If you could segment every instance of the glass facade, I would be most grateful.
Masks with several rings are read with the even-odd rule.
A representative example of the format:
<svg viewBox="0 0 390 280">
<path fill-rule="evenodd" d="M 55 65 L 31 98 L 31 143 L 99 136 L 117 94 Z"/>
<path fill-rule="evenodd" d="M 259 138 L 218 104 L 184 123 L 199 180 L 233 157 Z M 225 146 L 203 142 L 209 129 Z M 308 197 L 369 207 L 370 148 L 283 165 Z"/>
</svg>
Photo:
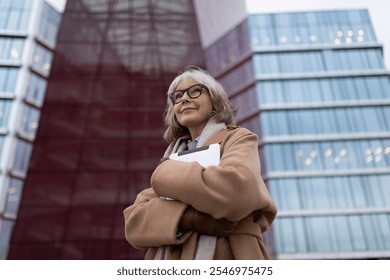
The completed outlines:
<svg viewBox="0 0 390 280">
<path fill-rule="evenodd" d="M 28 28 L 28 26 L 31 10 L 34 0 L 0 0 L 0 30 L 5 30 L 26 31 Z"/>
<path fill-rule="evenodd" d="M 124 238 L 123 210 L 132 203 L 139 192 L 149 186 L 150 176 L 167 146 L 163 139 L 163 115 L 166 103 L 166 92 L 171 81 L 184 66 L 193 64 L 205 67 L 192 1 L 172 0 L 151 1 L 137 0 L 112 0 L 102 1 L 68 0 L 63 16 L 56 49 L 52 61 L 47 52 L 47 44 L 36 49 L 32 73 L 29 77 L 25 100 L 31 108 L 25 108 L 19 128 L 25 139 L 36 136 L 33 149 L 26 145 L 27 141 L 19 142 L 20 153 L 31 158 L 26 175 L 26 180 L 8 255 L 8 259 L 142 259 L 145 252 L 133 249 Z M 14 170 L 26 172 L 25 161 L 14 161 Z M 15 204 L 9 204 L 9 209 L 14 209 L 19 200 L 17 193 L 18 182 L 15 181 Z M 42 18 L 44 22 L 57 22 L 49 16 Z M 45 79 L 49 67 L 51 71 L 47 83 Z M 43 33 L 54 34 L 46 24 L 48 30 Z M 40 114 L 35 110 L 41 106 Z M 35 126 L 39 119 L 39 128 Z"/>
<path fill-rule="evenodd" d="M 55 46 L 56 34 L 61 17 L 59 13 L 42 0 L 18 0 L 14 1 L 0 0 L 0 259 L 7 258 L 13 231 L 18 216 L 19 208 L 29 165 L 34 141 L 39 123 L 41 107 L 43 103 L 47 80 L 49 75 L 53 56 L 53 50 Z M 40 28 L 39 33 L 36 27 Z"/>
<path fill-rule="evenodd" d="M 254 48 L 260 46 L 284 46 L 313 45 L 317 46 L 322 44 L 347 45 L 358 43 L 371 42 L 376 42 L 376 37 L 367 11 L 357 10 L 347 10 L 343 11 L 304 12 L 292 13 L 268 14 L 252 15 L 248 18 L 251 36 L 250 41 Z"/>
<path fill-rule="evenodd" d="M 262 159 L 262 174 L 280 210 L 272 230 L 276 259 L 373 259 L 390 257 L 390 132 L 390 79 L 383 62 L 382 46 L 377 42 L 367 10 L 345 10 L 274 14 L 254 14 L 207 49 L 209 67 L 228 91 L 233 104 L 240 108 L 238 115 L 239 124 L 256 131 L 260 138 L 259 152 Z M 230 39 L 239 37 L 247 41 L 247 47 L 241 48 L 245 43 L 238 43 Z M 224 50 L 221 46 L 227 44 L 234 45 Z M 216 52 L 221 52 L 218 57 L 214 59 Z"/>
<path fill-rule="evenodd" d="M 5 66 L 1 66 L 3 67 L 0 67 L 0 95 L 6 95 L 6 96 L 14 93 L 16 82 L 18 75 L 18 69 L 14 67 Z"/>
</svg>

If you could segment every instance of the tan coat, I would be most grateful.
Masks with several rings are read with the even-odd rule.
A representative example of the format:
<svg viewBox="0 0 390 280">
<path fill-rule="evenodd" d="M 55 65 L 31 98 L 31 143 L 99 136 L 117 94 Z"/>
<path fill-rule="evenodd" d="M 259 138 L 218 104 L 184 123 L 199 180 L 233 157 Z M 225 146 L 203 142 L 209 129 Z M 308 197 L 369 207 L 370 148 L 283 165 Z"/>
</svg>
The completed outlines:
<svg viewBox="0 0 390 280">
<path fill-rule="evenodd" d="M 221 161 L 219 166 L 210 166 L 206 169 L 195 162 L 190 163 L 171 160 L 166 160 L 157 167 L 151 178 L 151 188 L 146 189 L 139 194 L 134 204 L 124 210 L 125 224 L 125 236 L 129 243 L 136 248 L 149 248 L 144 259 L 153 259 L 159 246 L 166 245 L 165 257 L 169 259 L 194 259 L 198 235 L 196 232 L 188 232 L 177 239 L 176 235 L 178 224 L 188 204 L 199 211 L 207 213 L 217 219 L 224 218 L 239 223 L 236 230 L 227 237 L 218 238 L 214 259 L 265 259 L 269 258 L 262 241 L 262 232 L 266 231 L 274 219 L 277 211 L 274 203 L 260 175 L 260 163 L 258 155 L 258 142 L 257 135 L 244 128 L 238 128 L 231 131 L 226 135 L 221 143 Z M 164 200 L 159 196 L 174 198 L 174 201 Z"/>
</svg>

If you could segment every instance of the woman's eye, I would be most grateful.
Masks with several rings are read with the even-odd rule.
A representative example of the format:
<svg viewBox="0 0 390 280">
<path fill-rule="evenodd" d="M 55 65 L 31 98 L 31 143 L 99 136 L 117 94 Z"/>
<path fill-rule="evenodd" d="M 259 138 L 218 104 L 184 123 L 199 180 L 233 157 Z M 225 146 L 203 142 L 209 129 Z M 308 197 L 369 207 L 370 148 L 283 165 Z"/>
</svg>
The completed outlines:
<svg viewBox="0 0 390 280">
<path fill-rule="evenodd" d="M 191 95 L 193 93 L 196 93 L 200 91 L 202 89 L 199 87 L 194 87 L 196 88 L 192 88 L 190 91 Z"/>
<path fill-rule="evenodd" d="M 175 100 L 180 99 L 183 95 L 183 93 L 181 92 L 177 92 L 174 96 Z"/>
</svg>

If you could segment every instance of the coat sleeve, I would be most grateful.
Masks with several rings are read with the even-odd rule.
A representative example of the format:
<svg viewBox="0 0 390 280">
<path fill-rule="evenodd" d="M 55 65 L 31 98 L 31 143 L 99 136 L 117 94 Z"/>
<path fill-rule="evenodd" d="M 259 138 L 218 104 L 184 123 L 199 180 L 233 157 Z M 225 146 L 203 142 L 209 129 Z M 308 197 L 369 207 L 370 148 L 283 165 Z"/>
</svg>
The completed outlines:
<svg viewBox="0 0 390 280">
<path fill-rule="evenodd" d="M 274 212 L 274 204 L 262 179 L 260 173 L 260 163 L 258 153 L 258 143 L 256 135 L 248 130 L 241 128 L 235 130 L 228 135 L 221 144 L 222 154 L 219 166 L 209 166 L 207 169 L 201 166 L 196 162 L 184 162 L 172 160 L 167 160 L 158 166 L 152 175 L 151 180 L 151 185 L 155 192 L 162 196 L 173 198 L 193 206 L 197 210 L 210 214 L 215 218 L 225 218 L 232 221 L 238 221 L 244 218 L 253 212 L 262 209 L 268 209 Z"/>
<path fill-rule="evenodd" d="M 179 201 L 169 201 L 161 199 L 150 187 L 139 193 L 134 203 L 124 210 L 125 230 L 125 236 L 127 240 L 133 247 L 141 249 L 141 248 L 158 247 L 162 245 L 177 244 L 183 243 L 186 239 L 188 234 L 184 234 L 179 240 L 176 236 L 178 224 L 187 206 L 187 205 Z"/>
</svg>

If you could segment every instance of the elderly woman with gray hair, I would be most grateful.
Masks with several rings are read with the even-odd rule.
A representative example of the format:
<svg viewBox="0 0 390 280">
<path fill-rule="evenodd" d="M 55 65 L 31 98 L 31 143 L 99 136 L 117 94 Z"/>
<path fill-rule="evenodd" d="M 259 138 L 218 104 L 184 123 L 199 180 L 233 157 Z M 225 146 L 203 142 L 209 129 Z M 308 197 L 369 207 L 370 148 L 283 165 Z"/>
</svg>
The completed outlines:
<svg viewBox="0 0 390 280">
<path fill-rule="evenodd" d="M 230 104 L 224 89 L 208 72 L 196 67 L 189 67 L 178 75 L 169 87 L 165 117 L 166 129 L 163 137 L 169 144 L 164 156 L 151 176 L 151 187 L 140 192 L 133 204 L 124 210 L 126 240 L 135 248 L 149 248 L 144 259 L 229 259 L 269 259 L 261 234 L 267 230 L 275 218 L 277 210 L 261 177 L 257 135 L 249 130 L 235 126 L 233 119 L 235 110 Z M 170 154 L 197 147 L 201 147 L 214 143 L 220 143 L 220 162 L 218 166 L 203 167 L 197 162 L 186 162 L 169 159 Z"/>
</svg>

